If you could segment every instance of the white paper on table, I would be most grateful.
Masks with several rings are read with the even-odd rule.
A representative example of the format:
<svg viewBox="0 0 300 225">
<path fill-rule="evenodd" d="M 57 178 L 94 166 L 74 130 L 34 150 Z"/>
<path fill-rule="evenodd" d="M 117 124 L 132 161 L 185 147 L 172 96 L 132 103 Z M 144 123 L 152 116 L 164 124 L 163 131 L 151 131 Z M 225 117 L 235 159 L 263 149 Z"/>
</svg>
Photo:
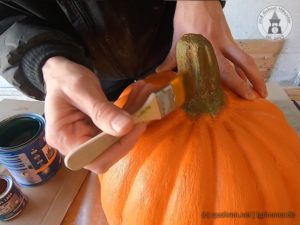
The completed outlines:
<svg viewBox="0 0 300 225">
<path fill-rule="evenodd" d="M 21 187 L 22 192 L 26 195 L 28 199 L 28 203 L 21 214 L 11 221 L 3 222 L 3 224 L 14 225 L 60 225 L 68 209 L 79 190 L 82 184 L 85 179 L 87 174 L 87 170 L 82 170 L 74 172 L 69 170 L 63 164 L 59 170 L 56 175 L 43 184 L 37 186 L 29 187 Z"/>
<path fill-rule="evenodd" d="M 88 172 L 85 170 L 75 171 L 70 171 L 63 164 L 57 174 L 45 183 L 34 187 L 21 187 L 22 192 L 28 197 L 28 204 L 22 213 L 13 220 L 5 223 L 11 225 L 60 225 L 68 209 L 79 190 Z M 36 113 L 42 115 L 44 112 L 44 102 L 38 101 L 15 100 L 9 99 L 0 101 L 0 121 L 17 114 L 28 113 Z M 0 174 L 8 174 L 8 172 L 0 165 Z"/>
<path fill-rule="evenodd" d="M 5 99 L 1 101 L 0 102 L 0 121 L 11 116 L 24 113 L 36 113 L 42 115 L 44 112 L 44 102 L 40 101 L 31 101 L 19 100 Z"/>
</svg>

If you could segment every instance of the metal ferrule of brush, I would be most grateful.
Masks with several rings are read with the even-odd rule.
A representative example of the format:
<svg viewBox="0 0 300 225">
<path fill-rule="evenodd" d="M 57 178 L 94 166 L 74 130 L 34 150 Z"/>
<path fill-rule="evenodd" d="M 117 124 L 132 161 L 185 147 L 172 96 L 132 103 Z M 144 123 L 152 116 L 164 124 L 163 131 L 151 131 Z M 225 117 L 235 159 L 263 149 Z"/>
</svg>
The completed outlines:
<svg viewBox="0 0 300 225">
<path fill-rule="evenodd" d="M 169 112 L 173 111 L 176 106 L 176 96 L 171 85 L 169 85 L 155 93 L 157 97 L 157 102 L 159 106 L 159 108 L 161 112 L 162 117 L 169 113 Z"/>
</svg>

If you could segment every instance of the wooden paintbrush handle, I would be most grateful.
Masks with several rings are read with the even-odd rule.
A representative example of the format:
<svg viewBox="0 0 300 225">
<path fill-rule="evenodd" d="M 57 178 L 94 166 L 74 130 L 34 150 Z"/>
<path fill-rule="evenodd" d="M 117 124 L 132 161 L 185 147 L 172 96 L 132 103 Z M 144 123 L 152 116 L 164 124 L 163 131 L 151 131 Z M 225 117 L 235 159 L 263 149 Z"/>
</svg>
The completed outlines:
<svg viewBox="0 0 300 225">
<path fill-rule="evenodd" d="M 65 164 L 69 169 L 74 170 L 78 170 L 82 168 L 91 162 L 99 156 L 110 147 L 114 144 L 119 141 L 120 137 L 116 137 L 105 133 L 101 133 L 86 142 L 81 145 L 71 152 L 67 154 L 64 160 Z M 152 120 L 161 119 L 161 116 L 159 106 L 157 102 L 156 95 L 151 93 L 145 103 L 133 116 L 135 123 L 147 122 Z"/>
<path fill-rule="evenodd" d="M 69 169 L 74 170 L 78 170 L 82 168 L 88 164 L 95 159 L 115 143 L 119 141 L 120 137 L 116 137 L 108 134 L 106 133 L 101 133 L 96 136 L 81 145 L 76 149 L 73 151 L 67 154 L 64 160 L 65 164 Z"/>
</svg>

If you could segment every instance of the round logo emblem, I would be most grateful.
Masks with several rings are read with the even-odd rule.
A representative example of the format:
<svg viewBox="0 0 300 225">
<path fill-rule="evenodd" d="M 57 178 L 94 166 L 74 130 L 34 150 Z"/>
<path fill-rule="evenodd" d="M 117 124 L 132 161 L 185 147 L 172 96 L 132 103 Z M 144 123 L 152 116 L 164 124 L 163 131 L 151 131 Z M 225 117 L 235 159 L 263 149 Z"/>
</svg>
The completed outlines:
<svg viewBox="0 0 300 225">
<path fill-rule="evenodd" d="M 270 40 L 278 40 L 283 39 L 287 37 L 291 31 L 292 27 L 292 18 L 289 12 L 284 8 L 280 6 L 270 6 L 262 10 L 258 18 L 257 25 L 258 23 L 258 28 L 261 34 L 266 38 Z"/>
</svg>

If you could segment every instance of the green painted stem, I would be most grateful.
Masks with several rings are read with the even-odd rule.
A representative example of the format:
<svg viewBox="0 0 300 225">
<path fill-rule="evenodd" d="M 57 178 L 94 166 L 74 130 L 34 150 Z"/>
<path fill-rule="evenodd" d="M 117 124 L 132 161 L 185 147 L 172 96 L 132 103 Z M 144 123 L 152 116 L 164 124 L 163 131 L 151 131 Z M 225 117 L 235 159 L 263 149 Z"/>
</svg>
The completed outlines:
<svg viewBox="0 0 300 225">
<path fill-rule="evenodd" d="M 195 34 L 185 34 L 178 42 L 176 48 L 176 52 L 178 72 L 184 74 L 184 85 L 186 93 L 186 99 L 188 99 L 184 107 L 187 113 L 194 116 L 204 113 L 208 113 L 212 115 L 217 114 L 225 103 L 225 98 L 220 78 L 220 73 L 216 57 L 211 43 L 201 35 Z"/>
</svg>

